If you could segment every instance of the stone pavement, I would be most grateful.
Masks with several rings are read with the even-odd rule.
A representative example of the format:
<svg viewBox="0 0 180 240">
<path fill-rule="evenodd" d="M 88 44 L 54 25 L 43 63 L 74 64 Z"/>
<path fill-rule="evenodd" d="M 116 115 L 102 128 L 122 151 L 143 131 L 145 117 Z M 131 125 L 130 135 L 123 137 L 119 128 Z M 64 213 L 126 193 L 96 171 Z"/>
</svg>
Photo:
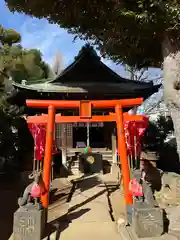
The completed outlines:
<svg viewBox="0 0 180 240">
<path fill-rule="evenodd" d="M 86 240 L 97 239 L 107 239 L 113 238 L 113 240 L 119 239 L 119 235 L 116 230 L 115 222 L 112 221 L 110 213 L 110 208 L 108 200 L 108 194 L 106 185 L 102 183 L 102 179 L 96 176 L 94 176 L 88 180 L 84 181 L 79 184 L 77 189 L 73 195 L 72 199 L 68 204 L 66 201 L 69 193 L 71 189 L 71 185 L 69 181 L 61 179 L 57 179 L 53 182 L 54 194 L 53 198 L 51 200 L 51 204 L 49 208 L 48 219 L 48 225 L 46 229 L 46 236 L 43 240 L 55 240 L 62 239 L 60 240 L 77 239 L 81 240 L 88 239 Z M 9 240 L 13 240 L 12 234 Z M 6 238 L 1 240 L 7 240 Z"/>
<path fill-rule="evenodd" d="M 136 233 L 135 235 L 130 227 L 122 227 L 120 228 L 119 229 L 119 236 L 120 240 L 141 240 L 139 239 L 148 240 L 179 240 L 179 238 L 175 236 L 169 234 L 165 234 L 159 237 L 149 238 L 138 238 L 136 235 Z"/>
<path fill-rule="evenodd" d="M 63 204 L 65 211 L 61 206 L 57 212 L 58 215 L 61 211 L 63 215 L 67 210 L 68 213 L 66 217 L 63 217 L 59 220 L 53 222 L 55 230 L 47 237 L 43 240 L 56 240 L 60 239 L 62 240 L 79 239 L 77 240 L 85 239 L 89 240 L 94 239 L 107 239 L 111 238 L 114 240 L 140 240 L 133 232 L 131 228 L 124 225 L 118 226 L 117 221 L 123 223 L 123 219 L 125 218 L 125 211 L 124 213 L 125 206 L 124 201 L 124 197 L 122 193 L 122 189 L 112 192 L 110 196 L 108 196 L 107 187 L 116 183 L 117 183 L 117 174 L 110 174 L 105 176 L 101 175 L 92 177 L 89 181 L 85 181 L 79 184 L 78 188 L 75 192 L 71 201 L 69 204 Z M 156 238 L 144 238 L 144 240 L 179 240 L 180 236 L 174 233 L 172 234 L 164 234 L 163 236 Z"/>
<path fill-rule="evenodd" d="M 116 230 L 115 222 L 113 222 L 110 213 L 109 214 L 110 209 L 108 201 L 107 193 L 107 189 L 104 183 L 101 182 L 98 177 L 93 177 L 93 178 L 80 183 L 78 188 L 75 192 L 71 201 L 68 205 L 68 212 L 67 216 L 58 221 L 54 221 L 54 227 L 57 229 L 52 233 L 50 234 L 49 238 L 47 237 L 44 239 L 55 240 L 59 239 L 64 240 L 77 239 L 81 240 L 88 239 L 86 240 L 97 239 L 110 239 L 116 240 L 120 239 L 120 237 Z"/>
<path fill-rule="evenodd" d="M 82 181 L 74 193 L 70 202 L 68 204 L 66 201 L 71 189 L 71 185 L 68 179 L 56 179 L 53 183 L 54 192 L 49 209 L 47 230 L 45 240 L 65 240 L 76 239 L 80 240 L 102 239 L 106 240 L 111 238 L 114 240 L 139 240 L 136 235 L 132 232 L 131 228 L 122 225 L 118 228 L 116 223 L 125 217 L 124 206 L 124 198 L 121 190 L 113 191 L 118 179 L 111 174 L 104 176 L 100 175 L 94 176 L 88 180 Z M 154 240 L 175 240 L 180 239 L 176 236 L 166 234 L 158 238 L 151 238 Z M 112 194 L 108 194 L 111 190 Z M 9 239 L 13 240 L 13 236 Z M 108 185 L 108 191 L 106 190 Z M 151 239 L 143 239 L 147 240 Z"/>
</svg>

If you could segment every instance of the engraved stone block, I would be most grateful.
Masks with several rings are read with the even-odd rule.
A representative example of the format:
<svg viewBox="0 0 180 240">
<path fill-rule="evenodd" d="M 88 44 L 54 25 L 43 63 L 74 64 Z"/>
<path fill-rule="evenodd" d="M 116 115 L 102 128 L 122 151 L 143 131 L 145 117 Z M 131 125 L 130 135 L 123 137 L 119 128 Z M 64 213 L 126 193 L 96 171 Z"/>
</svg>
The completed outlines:
<svg viewBox="0 0 180 240">
<path fill-rule="evenodd" d="M 134 231 L 137 235 L 139 238 L 158 237 L 162 235 L 164 230 L 163 217 L 163 213 L 162 209 L 149 206 L 149 205 L 143 202 L 136 202 L 133 208 L 132 217 L 132 226 Z"/>
<path fill-rule="evenodd" d="M 19 208 L 14 214 L 13 236 L 13 240 L 38 240 L 42 239 L 43 229 L 44 231 L 45 219 L 45 211 L 43 210 L 38 210 L 34 207 L 30 207 L 32 208 Z"/>
</svg>

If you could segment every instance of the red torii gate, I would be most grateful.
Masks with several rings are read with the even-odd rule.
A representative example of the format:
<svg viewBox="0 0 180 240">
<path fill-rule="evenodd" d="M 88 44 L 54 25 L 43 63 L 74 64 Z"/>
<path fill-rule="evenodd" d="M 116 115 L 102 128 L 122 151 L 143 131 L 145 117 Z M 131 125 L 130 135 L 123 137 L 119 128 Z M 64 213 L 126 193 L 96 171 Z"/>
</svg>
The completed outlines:
<svg viewBox="0 0 180 240">
<path fill-rule="evenodd" d="M 47 123 L 46 140 L 44 161 L 43 174 L 43 179 L 46 191 L 46 192 L 42 197 L 42 203 L 44 208 L 47 209 L 49 201 L 50 174 L 51 170 L 52 152 L 53 138 L 54 128 L 55 122 L 61 123 L 82 122 L 116 122 L 117 127 L 118 147 L 118 155 L 120 156 L 122 172 L 124 191 L 125 202 L 128 209 L 133 204 L 132 196 L 129 190 L 130 175 L 128 161 L 124 130 L 124 118 L 127 122 L 127 120 L 137 121 L 142 120 L 142 116 L 138 115 L 130 115 L 127 113 L 123 113 L 122 107 L 131 107 L 139 105 L 143 102 L 143 98 L 137 98 L 135 99 L 111 100 L 82 100 L 78 101 L 62 100 L 27 100 L 26 103 L 28 107 L 41 108 L 48 108 L 48 115 L 36 116 L 28 117 L 27 120 L 30 123 Z M 67 109 L 67 108 L 72 109 L 72 108 L 79 109 L 79 116 L 67 116 L 55 115 L 56 108 Z M 115 112 L 108 115 L 100 115 L 96 116 L 92 115 L 92 108 L 97 108 L 101 109 L 114 108 Z"/>
</svg>

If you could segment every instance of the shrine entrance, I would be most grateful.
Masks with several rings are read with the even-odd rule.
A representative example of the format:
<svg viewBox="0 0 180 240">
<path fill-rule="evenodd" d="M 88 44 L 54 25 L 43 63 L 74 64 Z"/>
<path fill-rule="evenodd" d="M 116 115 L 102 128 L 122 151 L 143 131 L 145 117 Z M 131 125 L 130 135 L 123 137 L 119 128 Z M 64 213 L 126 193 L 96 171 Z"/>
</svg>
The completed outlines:
<svg viewBox="0 0 180 240">
<path fill-rule="evenodd" d="M 95 122 L 89 123 L 83 122 L 79 122 L 81 123 L 77 123 L 73 124 L 73 148 L 84 148 L 89 145 L 92 148 L 105 148 L 106 146 L 104 135 L 105 130 L 104 125 L 104 123 Z"/>
<path fill-rule="evenodd" d="M 103 124 L 104 123 L 100 123 L 96 124 L 98 123 L 94 124 L 94 122 L 90 128 L 89 132 L 90 146 L 93 148 L 105 148 L 106 146 L 105 137 L 104 139 L 104 134 L 106 130 Z"/>
<path fill-rule="evenodd" d="M 87 127 L 83 125 L 81 126 L 73 126 L 73 148 L 85 148 L 87 144 Z"/>
<path fill-rule="evenodd" d="M 129 121 L 136 121 L 142 120 L 142 116 L 138 115 L 130 115 L 127 113 L 123 113 L 123 107 L 131 107 L 136 106 L 141 104 L 143 100 L 142 98 L 138 98 L 134 99 L 112 100 L 85 101 L 81 101 L 45 100 L 27 100 L 26 103 L 28 107 L 41 108 L 48 108 L 48 115 L 36 116 L 28 117 L 28 122 L 35 123 L 47 123 L 46 132 L 46 137 L 45 152 L 43 168 L 43 179 L 46 191 L 41 198 L 43 206 L 46 210 L 48 208 L 49 200 L 50 178 L 51 168 L 53 139 L 55 122 L 60 123 L 73 123 L 84 122 L 88 123 L 97 122 L 116 122 L 118 142 L 117 146 L 118 150 L 119 159 L 121 159 L 120 163 L 122 172 L 123 185 L 124 189 L 124 195 L 127 212 L 131 209 L 133 201 L 132 196 L 129 190 L 130 174 L 128 160 L 125 138 L 124 129 L 124 120 Z M 79 116 L 67 116 L 55 115 L 56 108 L 61 109 L 66 109 L 70 108 L 79 109 Z M 92 115 L 92 108 L 99 109 L 114 109 L 114 112 L 110 112 L 109 115 Z"/>
</svg>

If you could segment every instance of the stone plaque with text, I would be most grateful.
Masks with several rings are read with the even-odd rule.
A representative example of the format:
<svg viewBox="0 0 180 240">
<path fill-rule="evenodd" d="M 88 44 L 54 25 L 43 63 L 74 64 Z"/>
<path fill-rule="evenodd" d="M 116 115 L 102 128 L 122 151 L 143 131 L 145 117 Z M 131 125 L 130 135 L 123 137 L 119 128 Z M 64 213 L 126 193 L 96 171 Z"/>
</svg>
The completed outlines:
<svg viewBox="0 0 180 240">
<path fill-rule="evenodd" d="M 164 228 L 163 219 L 163 210 L 157 207 L 153 207 L 143 202 L 136 202 L 134 208 L 133 207 L 132 219 L 132 223 L 133 229 L 139 238 L 158 237 L 162 235 L 163 233 Z"/>
<path fill-rule="evenodd" d="M 45 220 L 45 214 L 44 210 L 30 209 L 20 208 L 15 212 L 14 216 L 13 235 L 13 240 L 39 240 L 43 237 L 42 236 L 44 228 Z"/>
</svg>

